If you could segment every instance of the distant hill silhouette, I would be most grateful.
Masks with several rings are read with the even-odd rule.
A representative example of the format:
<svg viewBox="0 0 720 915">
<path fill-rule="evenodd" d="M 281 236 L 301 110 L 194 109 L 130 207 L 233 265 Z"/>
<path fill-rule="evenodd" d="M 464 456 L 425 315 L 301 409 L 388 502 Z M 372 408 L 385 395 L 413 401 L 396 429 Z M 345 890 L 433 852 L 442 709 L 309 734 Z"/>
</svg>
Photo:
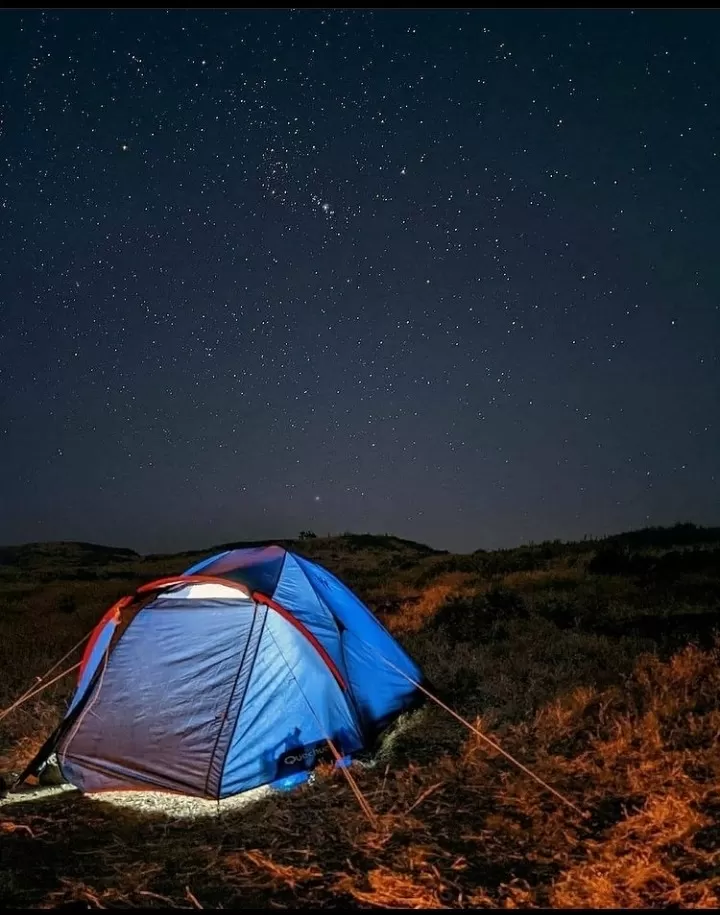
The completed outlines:
<svg viewBox="0 0 720 915">
<path fill-rule="evenodd" d="M 626 546 L 634 549 L 661 548 L 667 548 L 675 546 L 689 546 L 716 542 L 720 541 L 720 527 L 702 527 L 689 522 L 685 522 L 666 527 L 649 527 L 605 537 L 605 542 Z"/>
<path fill-rule="evenodd" d="M 362 549 L 395 551 L 404 550 L 411 550 L 423 555 L 438 555 L 447 554 L 447 550 L 437 550 L 422 543 L 386 534 L 382 535 L 345 533 L 328 537 L 296 538 L 282 538 L 255 540 L 239 540 L 222 543 L 203 549 L 195 549 L 169 554 L 157 553 L 147 554 L 146 559 L 156 559 L 168 555 L 187 557 L 203 554 L 210 555 L 230 550 L 262 547 L 273 544 L 289 549 L 308 550 L 314 551 L 329 547 L 344 548 L 350 551 Z"/>
<path fill-rule="evenodd" d="M 104 565 L 108 563 L 135 561 L 141 558 L 140 554 L 130 549 L 83 542 L 64 541 L 36 542 L 19 545 L 0 546 L 0 564 L 30 569 L 42 566 L 71 564 L 78 565 Z"/>
<path fill-rule="evenodd" d="M 609 574 L 616 568 L 620 574 L 642 573 L 648 565 L 647 559 L 628 558 L 630 551 L 663 550 L 720 543 L 720 527 L 703 527 L 687 521 L 666 527 L 651 527 L 580 541 L 549 540 L 505 549 L 488 550 L 481 548 L 467 554 L 452 554 L 446 550 L 435 549 L 423 543 L 390 535 L 344 533 L 328 537 L 256 539 L 230 541 L 199 549 L 141 554 L 132 549 L 85 542 L 65 541 L 35 542 L 17 545 L 0 546 L 0 565 L 17 569 L 41 569 L 103 566 L 171 558 L 198 558 L 229 550 L 264 546 L 272 544 L 317 557 L 329 554 L 364 552 L 409 557 L 447 557 L 448 568 L 462 567 L 464 559 L 474 569 L 478 563 L 494 565 L 499 563 L 508 570 L 530 570 L 558 556 L 592 550 L 596 552 L 594 572 Z"/>
</svg>

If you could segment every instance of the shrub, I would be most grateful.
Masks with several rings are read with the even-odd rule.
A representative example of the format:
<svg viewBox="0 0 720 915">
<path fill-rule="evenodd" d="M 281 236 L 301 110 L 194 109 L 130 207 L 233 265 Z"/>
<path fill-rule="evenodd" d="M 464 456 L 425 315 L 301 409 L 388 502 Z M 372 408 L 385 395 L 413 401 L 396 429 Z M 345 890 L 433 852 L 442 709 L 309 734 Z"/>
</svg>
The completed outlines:
<svg viewBox="0 0 720 915">
<path fill-rule="evenodd" d="M 453 597 L 439 609 L 428 625 L 432 629 L 441 631 L 452 642 L 470 641 L 487 636 L 492 628 L 511 619 L 527 617 L 528 612 L 522 597 L 516 592 L 503 587 L 493 587 L 484 594 L 479 594 L 469 597 Z M 496 629 L 494 635 L 500 635 L 500 631 Z"/>
<path fill-rule="evenodd" d="M 77 600 L 73 595 L 65 594 L 58 599 L 57 608 L 61 613 L 72 613 L 76 611 L 77 607 Z"/>
</svg>

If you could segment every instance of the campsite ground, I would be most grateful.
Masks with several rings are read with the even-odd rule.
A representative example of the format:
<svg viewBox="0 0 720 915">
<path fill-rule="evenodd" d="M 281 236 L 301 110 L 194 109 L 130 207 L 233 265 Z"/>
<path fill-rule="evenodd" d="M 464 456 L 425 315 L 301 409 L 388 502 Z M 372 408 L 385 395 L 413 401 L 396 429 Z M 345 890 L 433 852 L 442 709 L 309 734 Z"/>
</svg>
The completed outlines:
<svg viewBox="0 0 720 915">
<path fill-rule="evenodd" d="M 714 635 L 720 604 L 720 532 L 685 525 L 572 544 L 550 543 L 510 550 L 455 556 L 395 538 L 360 535 L 298 541 L 292 547 L 336 572 L 363 597 L 424 668 L 443 698 L 588 814 L 581 818 L 433 705 L 401 720 L 374 768 L 352 770 L 377 819 L 373 826 L 365 819 L 341 773 L 323 771 L 313 785 L 291 794 L 262 794 L 239 807 L 209 805 L 187 817 L 179 807 L 128 806 L 57 790 L 0 805 L 0 907 L 48 907 L 75 900 L 97 907 L 446 907 L 667 907 L 708 907 L 720 904 L 720 646 Z M 70 543 L 0 549 L 0 708 L 4 708 L 89 630 L 108 604 L 140 582 L 185 568 L 199 555 L 142 558 L 130 552 Z M 0 772 L 16 770 L 30 758 L 59 716 L 72 685 L 63 680 L 0 722 Z"/>
</svg>

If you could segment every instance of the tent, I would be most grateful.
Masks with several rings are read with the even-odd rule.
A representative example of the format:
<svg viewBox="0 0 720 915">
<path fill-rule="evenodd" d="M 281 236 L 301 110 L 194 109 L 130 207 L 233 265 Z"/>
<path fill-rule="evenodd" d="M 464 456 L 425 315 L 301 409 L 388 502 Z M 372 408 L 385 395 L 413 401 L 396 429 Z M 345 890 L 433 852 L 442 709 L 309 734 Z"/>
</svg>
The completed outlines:
<svg viewBox="0 0 720 915">
<path fill-rule="evenodd" d="M 185 573 L 145 584 L 110 608 L 93 630 L 80 667 L 77 686 L 65 717 L 20 778 L 39 773 L 54 753 L 64 779 L 86 793 L 126 789 L 173 791 L 206 798 L 222 799 L 265 784 L 283 785 L 303 779 L 318 762 L 326 760 L 345 766 L 354 754 L 371 749 L 381 733 L 399 714 L 420 703 L 422 672 L 361 601 L 328 570 L 277 545 L 224 551 L 188 569 Z"/>
</svg>

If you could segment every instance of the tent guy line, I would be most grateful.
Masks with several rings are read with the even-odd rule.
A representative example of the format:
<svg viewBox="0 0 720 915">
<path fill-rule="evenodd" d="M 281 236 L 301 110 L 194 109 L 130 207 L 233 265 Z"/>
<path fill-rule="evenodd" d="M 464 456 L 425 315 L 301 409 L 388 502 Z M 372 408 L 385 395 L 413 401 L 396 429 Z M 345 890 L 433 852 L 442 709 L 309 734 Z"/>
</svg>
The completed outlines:
<svg viewBox="0 0 720 915">
<path fill-rule="evenodd" d="M 13 703 L 0 713 L 0 721 L 2 721 L 7 715 L 46 688 L 69 673 L 76 669 L 80 665 L 76 665 L 66 670 L 51 681 L 40 686 L 52 672 L 66 660 L 85 642 L 91 637 L 95 627 L 92 629 L 47 670 L 45 674 L 36 678 L 33 682 Z"/>
</svg>

